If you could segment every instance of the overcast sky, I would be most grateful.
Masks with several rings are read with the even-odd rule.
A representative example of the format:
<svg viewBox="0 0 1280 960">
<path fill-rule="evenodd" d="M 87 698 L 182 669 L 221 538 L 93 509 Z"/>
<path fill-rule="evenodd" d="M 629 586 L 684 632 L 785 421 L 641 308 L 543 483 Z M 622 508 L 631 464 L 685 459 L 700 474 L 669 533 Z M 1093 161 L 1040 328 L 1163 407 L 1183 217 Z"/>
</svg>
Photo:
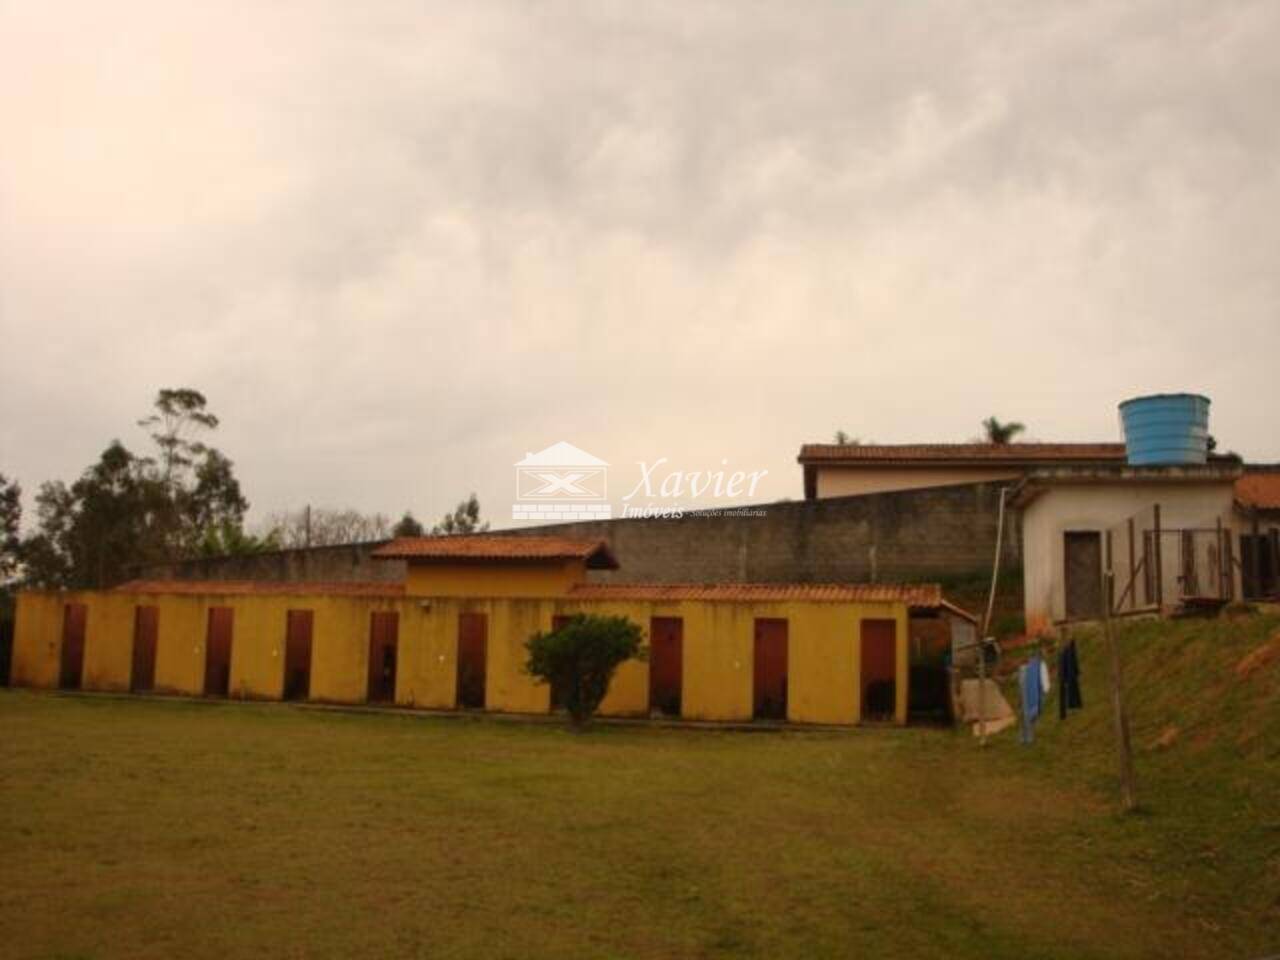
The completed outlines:
<svg viewBox="0 0 1280 960">
<path fill-rule="evenodd" d="M 1033 439 L 1119 440 L 1116 402 L 1143 391 L 1197 390 L 1213 398 L 1211 429 L 1222 445 L 1255 460 L 1280 460 L 1280 3 L 756 3 L 240 2 L 0 0 L 0 468 L 33 492 L 42 479 L 73 479 L 115 436 L 141 449 L 140 418 L 161 386 L 198 387 L 224 422 L 215 441 L 235 462 L 255 515 L 306 503 L 435 516 L 474 488 L 491 518 L 510 517 L 516 459 L 564 439 L 610 462 L 613 492 L 632 486 L 639 460 L 768 470 L 759 499 L 802 496 L 797 447 L 842 429 L 875 442 L 966 441 L 989 413 L 1026 421 Z"/>
</svg>

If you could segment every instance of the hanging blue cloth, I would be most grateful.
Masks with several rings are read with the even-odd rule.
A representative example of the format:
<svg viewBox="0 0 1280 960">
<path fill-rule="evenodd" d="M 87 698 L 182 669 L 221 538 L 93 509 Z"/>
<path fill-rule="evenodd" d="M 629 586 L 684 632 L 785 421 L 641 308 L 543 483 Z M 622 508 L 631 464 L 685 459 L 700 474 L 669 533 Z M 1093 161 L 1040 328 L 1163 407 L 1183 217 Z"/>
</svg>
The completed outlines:
<svg viewBox="0 0 1280 960">
<path fill-rule="evenodd" d="M 1039 653 L 1033 653 L 1025 665 L 1019 668 L 1019 688 L 1021 696 L 1021 742 L 1029 744 L 1034 740 L 1034 725 L 1042 710 L 1043 700 L 1042 660 Z"/>
</svg>

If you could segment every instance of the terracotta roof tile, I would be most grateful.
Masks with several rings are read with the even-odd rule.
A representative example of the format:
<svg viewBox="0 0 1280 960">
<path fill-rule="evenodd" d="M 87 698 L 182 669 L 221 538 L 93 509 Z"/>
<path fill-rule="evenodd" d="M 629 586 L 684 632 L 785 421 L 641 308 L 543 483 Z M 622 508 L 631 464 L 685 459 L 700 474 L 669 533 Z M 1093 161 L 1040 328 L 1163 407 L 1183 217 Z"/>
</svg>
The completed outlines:
<svg viewBox="0 0 1280 960">
<path fill-rule="evenodd" d="M 116 586 L 113 591 L 131 593 L 199 595 L 304 595 L 309 596 L 328 595 L 383 597 L 400 597 L 404 595 L 404 584 L 393 582 L 335 582 L 223 580 L 217 581 L 182 580 L 133 580 Z"/>
<path fill-rule="evenodd" d="M 568 596 L 573 599 L 596 600 L 714 601 L 733 602 L 811 601 L 828 602 L 904 602 L 912 606 L 936 608 L 944 604 L 939 584 L 846 584 L 756 583 L 658 584 L 628 583 L 589 583 L 575 585 Z"/>
<path fill-rule="evenodd" d="M 930 444 L 874 445 L 805 444 L 797 458 L 800 463 L 860 464 L 865 463 L 889 463 L 899 465 L 934 464 L 1003 464 L 1023 466 L 1045 463 L 1076 462 L 1105 462 L 1123 460 L 1126 454 L 1124 443 L 1018 443 L 1002 444 L 980 443 L 951 444 L 936 443 Z"/>
<path fill-rule="evenodd" d="M 548 536 L 465 535 L 430 537 L 400 538 L 374 550 L 372 556 L 380 558 L 400 558 L 440 562 L 500 560 L 530 561 L 572 559 L 586 559 L 590 567 L 600 569 L 617 569 L 617 563 L 605 541 Z"/>
<path fill-rule="evenodd" d="M 1248 470 L 1235 481 L 1234 495 L 1237 502 L 1244 506 L 1270 510 L 1280 510 L 1280 467 L 1269 469 Z"/>
</svg>

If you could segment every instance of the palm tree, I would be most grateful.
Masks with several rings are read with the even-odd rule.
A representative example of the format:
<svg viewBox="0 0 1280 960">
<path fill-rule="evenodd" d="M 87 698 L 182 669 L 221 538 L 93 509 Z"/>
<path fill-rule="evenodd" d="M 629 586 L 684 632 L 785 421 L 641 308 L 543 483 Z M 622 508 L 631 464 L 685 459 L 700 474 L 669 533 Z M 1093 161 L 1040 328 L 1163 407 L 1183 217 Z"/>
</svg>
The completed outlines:
<svg viewBox="0 0 1280 960">
<path fill-rule="evenodd" d="M 1009 444 L 1017 434 L 1023 433 L 1026 429 L 1023 423 L 1015 421 L 1011 421 L 1007 423 L 1001 423 L 994 415 L 983 421 L 983 426 L 986 433 L 987 442 L 994 444 Z"/>
</svg>

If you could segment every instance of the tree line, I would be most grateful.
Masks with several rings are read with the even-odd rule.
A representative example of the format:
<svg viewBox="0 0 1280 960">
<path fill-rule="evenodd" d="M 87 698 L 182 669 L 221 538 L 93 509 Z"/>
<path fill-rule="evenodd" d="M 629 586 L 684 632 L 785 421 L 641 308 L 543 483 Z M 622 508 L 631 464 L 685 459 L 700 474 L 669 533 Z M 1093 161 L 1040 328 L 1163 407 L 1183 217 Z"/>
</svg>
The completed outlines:
<svg viewBox="0 0 1280 960">
<path fill-rule="evenodd" d="M 248 505 L 231 460 L 208 441 L 220 424 L 201 392 L 190 388 L 160 389 L 151 413 L 136 423 L 147 432 L 148 447 L 136 454 L 117 439 L 74 482 L 46 481 L 37 489 L 34 530 L 22 535 L 22 490 L 17 480 L 0 473 L 0 590 L 17 584 L 45 588 L 103 588 L 128 580 L 139 565 L 191 557 L 250 553 L 290 547 L 315 546 L 427 534 L 426 528 L 409 511 L 393 524 L 384 514 L 366 514 L 350 509 L 307 508 L 274 513 L 253 533 L 244 528 Z M 479 501 L 473 493 L 431 528 L 432 534 L 478 533 L 489 528 L 481 519 Z"/>
</svg>

